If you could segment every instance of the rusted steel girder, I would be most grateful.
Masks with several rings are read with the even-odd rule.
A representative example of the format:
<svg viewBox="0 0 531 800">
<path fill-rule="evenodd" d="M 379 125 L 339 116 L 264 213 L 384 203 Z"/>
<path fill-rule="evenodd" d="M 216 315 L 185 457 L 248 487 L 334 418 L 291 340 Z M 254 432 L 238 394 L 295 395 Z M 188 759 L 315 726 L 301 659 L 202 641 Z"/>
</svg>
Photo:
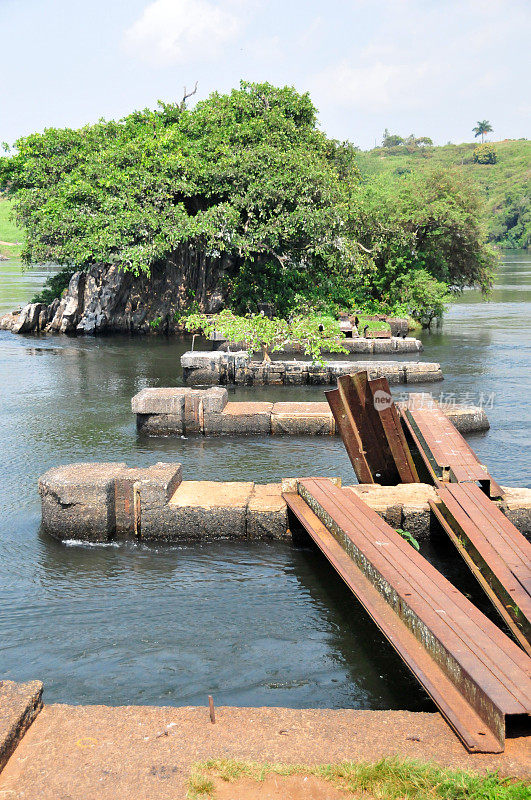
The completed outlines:
<svg viewBox="0 0 531 800">
<path fill-rule="evenodd" d="M 503 497 L 503 491 L 488 472 L 487 467 L 481 464 L 477 456 L 450 420 L 446 416 L 432 398 L 429 406 L 417 408 L 412 404 L 400 407 L 400 414 L 409 435 L 414 443 L 432 481 L 455 482 L 478 482 L 491 497 Z"/>
<path fill-rule="evenodd" d="M 288 506 L 362 604 L 407 665 L 438 706 L 441 712 L 469 750 L 475 752 L 503 752 L 507 724 L 516 718 L 529 726 L 531 707 L 531 659 L 350 489 L 340 489 L 324 478 L 308 478 L 298 481 L 298 493 L 283 494 Z"/>
<path fill-rule="evenodd" d="M 418 475 L 392 398 L 387 378 L 380 378 L 369 381 L 367 372 L 359 372 L 349 375 L 344 375 L 338 379 L 338 388 L 325 393 L 346 449 L 360 483 L 379 483 L 385 485 L 394 485 L 400 482 L 409 483 L 418 481 Z"/>
<path fill-rule="evenodd" d="M 523 649 L 531 656 L 531 545 L 502 512 L 482 491 L 475 483 L 451 483 L 443 484 L 439 482 L 437 487 L 440 503 L 429 502 L 432 511 L 471 571 Z"/>
</svg>

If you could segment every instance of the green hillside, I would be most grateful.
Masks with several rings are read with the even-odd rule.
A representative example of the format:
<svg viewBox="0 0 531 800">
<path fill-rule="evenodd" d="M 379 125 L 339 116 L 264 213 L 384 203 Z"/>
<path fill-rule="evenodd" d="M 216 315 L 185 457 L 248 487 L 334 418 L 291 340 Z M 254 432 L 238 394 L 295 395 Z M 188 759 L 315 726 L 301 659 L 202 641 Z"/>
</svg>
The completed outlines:
<svg viewBox="0 0 531 800">
<path fill-rule="evenodd" d="M 18 245 L 12 246 L 1 244 L 1 242 L 14 243 L 23 241 L 23 232 L 10 220 L 11 205 L 11 201 L 4 199 L 0 196 L 0 254 L 9 258 L 19 257 L 23 245 Z"/>
<path fill-rule="evenodd" d="M 376 175 L 385 174 L 399 175 L 437 167 L 452 168 L 475 185 L 485 201 L 484 217 L 490 240 L 503 247 L 514 248 L 531 247 L 531 197 L 530 187 L 531 165 L 531 140 L 505 140 L 493 143 L 498 159 L 496 164 L 481 164 L 473 162 L 473 152 L 479 142 L 442 146 L 409 148 L 405 145 L 386 148 L 382 147 L 357 154 L 357 162 L 363 177 L 367 180 Z"/>
</svg>

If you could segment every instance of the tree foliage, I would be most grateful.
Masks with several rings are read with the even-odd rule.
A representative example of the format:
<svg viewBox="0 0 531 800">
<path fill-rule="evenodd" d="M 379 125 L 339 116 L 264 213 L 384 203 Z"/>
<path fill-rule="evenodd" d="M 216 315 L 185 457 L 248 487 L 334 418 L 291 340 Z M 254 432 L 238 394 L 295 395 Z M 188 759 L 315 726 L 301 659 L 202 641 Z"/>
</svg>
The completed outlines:
<svg viewBox="0 0 531 800">
<path fill-rule="evenodd" d="M 147 272 L 183 242 L 213 256 L 229 250 L 241 264 L 266 259 L 329 262 L 339 258 L 338 227 L 345 194 L 358 177 L 346 148 L 331 142 L 316 127 L 316 112 L 307 94 L 298 94 L 292 89 L 244 83 L 228 95 L 214 94 L 191 110 L 163 103 L 158 110 L 136 112 L 118 122 L 103 122 L 77 130 L 49 129 L 17 141 L 17 154 L 0 160 L 0 181 L 14 195 L 17 220 L 27 229 L 27 245 L 22 257 L 29 262 L 50 261 L 87 268 L 96 263 L 118 263 L 125 269 Z"/>
<path fill-rule="evenodd" d="M 191 314 L 181 320 L 186 330 L 193 332 L 201 330 L 206 337 L 215 332 L 221 335 L 231 342 L 244 343 L 250 355 L 262 349 L 264 360 L 269 360 L 269 353 L 279 351 L 286 343 L 297 343 L 302 345 L 304 353 L 316 361 L 323 363 L 321 351 L 347 353 L 341 342 L 342 336 L 338 322 L 334 318 L 324 315 L 296 315 L 288 321 L 281 318 L 270 318 L 261 314 L 236 315 L 227 309 L 215 315 Z"/>
<path fill-rule="evenodd" d="M 484 120 L 482 121 L 478 121 L 475 127 L 472 129 L 476 138 L 481 135 L 482 143 L 484 142 L 484 136 L 485 134 L 493 131 L 493 128 L 488 120 Z"/>
<path fill-rule="evenodd" d="M 356 158 L 364 182 L 369 183 L 378 175 L 392 181 L 396 176 L 409 174 L 424 175 L 435 170 L 450 170 L 459 175 L 480 201 L 479 215 L 485 227 L 489 240 L 504 247 L 525 248 L 531 244 L 531 197 L 529 187 L 529 164 L 531 157 L 531 142 L 525 139 L 500 141 L 495 144 L 497 160 L 486 170 L 474 160 L 473 155 L 477 145 L 473 143 L 451 144 L 431 148 L 426 152 L 418 151 L 414 153 L 403 152 L 397 153 L 379 148 L 366 152 L 358 152 Z"/>
<path fill-rule="evenodd" d="M 273 303 L 279 315 L 332 312 L 350 307 L 392 311 L 401 304 L 396 292 L 398 278 L 423 270 L 436 280 L 457 288 L 473 284 L 488 288 L 493 260 L 478 222 L 479 206 L 472 192 L 452 174 L 438 171 L 421 176 L 403 174 L 361 184 L 357 164 L 359 153 L 352 144 L 328 139 L 318 128 L 316 111 L 308 95 L 266 84 L 244 83 L 228 94 L 214 93 L 191 109 L 179 104 L 160 103 L 157 110 L 136 111 L 118 122 L 102 122 L 79 129 L 49 129 L 18 140 L 14 154 L 0 159 L 0 186 L 12 196 L 17 221 L 26 231 L 23 259 L 28 263 L 54 262 L 69 268 L 88 269 L 95 264 L 116 264 L 137 274 L 150 272 L 183 246 L 210 259 L 229 256 L 225 287 L 233 310 L 241 315 L 257 311 L 259 303 Z M 429 151 L 429 139 L 408 137 L 406 146 Z M 194 299 L 204 308 L 206 283 Z"/>
<path fill-rule="evenodd" d="M 484 143 L 474 149 L 473 154 L 473 161 L 480 164 L 495 164 L 497 161 L 497 155 L 496 150 L 492 144 Z"/>
</svg>

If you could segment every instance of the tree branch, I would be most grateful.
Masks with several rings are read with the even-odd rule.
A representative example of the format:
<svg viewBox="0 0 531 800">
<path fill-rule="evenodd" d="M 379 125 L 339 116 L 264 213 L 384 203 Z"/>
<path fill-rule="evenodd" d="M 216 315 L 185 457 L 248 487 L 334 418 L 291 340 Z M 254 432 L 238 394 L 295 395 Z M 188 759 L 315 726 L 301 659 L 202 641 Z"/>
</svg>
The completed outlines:
<svg viewBox="0 0 531 800">
<path fill-rule="evenodd" d="M 184 86 L 184 94 L 180 104 L 180 110 L 184 110 L 186 106 L 186 100 L 192 96 L 196 94 L 198 86 L 198 81 L 196 81 L 195 84 L 193 91 L 189 92 L 187 92 L 187 88 L 188 87 Z"/>
</svg>

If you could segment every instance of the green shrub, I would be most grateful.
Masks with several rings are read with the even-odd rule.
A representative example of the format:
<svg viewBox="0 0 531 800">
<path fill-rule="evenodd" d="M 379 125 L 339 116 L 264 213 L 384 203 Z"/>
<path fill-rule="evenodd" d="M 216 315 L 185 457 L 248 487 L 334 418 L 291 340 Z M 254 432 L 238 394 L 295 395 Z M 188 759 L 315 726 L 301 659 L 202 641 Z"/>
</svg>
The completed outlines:
<svg viewBox="0 0 531 800">
<path fill-rule="evenodd" d="M 484 143 L 475 148 L 473 152 L 473 159 L 475 163 L 484 164 L 493 164 L 497 163 L 497 155 L 495 147 L 488 143 Z"/>
<path fill-rule="evenodd" d="M 434 318 L 441 318 L 452 296 L 446 283 L 436 280 L 425 269 L 420 269 L 401 276 L 392 284 L 389 291 L 391 298 L 399 298 L 401 305 L 406 308 L 407 314 L 421 323 L 423 327 L 429 328 Z"/>
</svg>

